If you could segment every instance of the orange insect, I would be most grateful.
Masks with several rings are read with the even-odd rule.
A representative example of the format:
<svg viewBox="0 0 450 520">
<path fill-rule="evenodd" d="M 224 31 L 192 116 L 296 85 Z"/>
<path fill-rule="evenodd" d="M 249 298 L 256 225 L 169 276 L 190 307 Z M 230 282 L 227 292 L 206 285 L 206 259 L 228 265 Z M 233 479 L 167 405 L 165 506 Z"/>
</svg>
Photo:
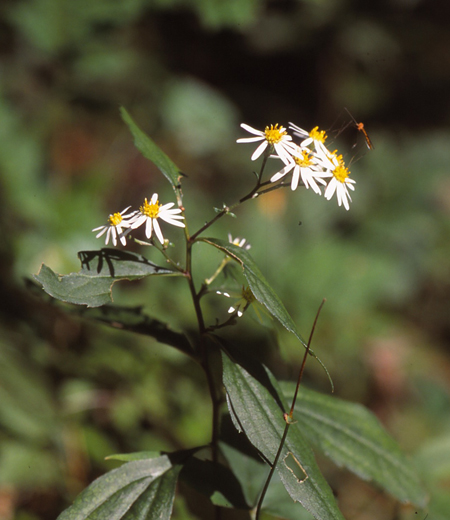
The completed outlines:
<svg viewBox="0 0 450 520">
<path fill-rule="evenodd" d="M 371 141 L 367 132 L 364 127 L 364 125 L 361 121 L 359 124 L 350 112 L 346 107 L 344 107 L 347 112 L 351 118 L 357 130 L 363 133 L 366 143 L 367 146 L 369 150 L 374 150 L 374 147 Z"/>
</svg>

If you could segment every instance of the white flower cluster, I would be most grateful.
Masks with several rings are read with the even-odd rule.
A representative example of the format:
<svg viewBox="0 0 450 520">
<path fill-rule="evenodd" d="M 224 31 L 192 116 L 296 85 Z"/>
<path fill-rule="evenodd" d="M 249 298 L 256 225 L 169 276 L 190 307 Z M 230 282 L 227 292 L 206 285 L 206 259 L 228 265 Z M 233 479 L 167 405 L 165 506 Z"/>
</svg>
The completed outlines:
<svg viewBox="0 0 450 520">
<path fill-rule="evenodd" d="M 325 131 L 320 131 L 317 126 L 310 133 L 291 123 L 289 128 L 294 136 L 300 139 L 299 145 L 295 143 L 284 127 L 277 125 L 267 126 L 264 131 L 257 130 L 244 123 L 240 126 L 256 137 L 242 138 L 237 140 L 238 143 L 261 142 L 250 159 L 255 160 L 265 152 L 282 160 L 285 165 L 281 170 L 271 177 L 270 182 L 277 182 L 292 171 L 291 189 L 295 190 L 301 181 L 306 188 L 311 188 L 317 194 L 322 195 L 321 186 L 325 186 L 324 196 L 329 201 L 336 192 L 338 206 L 343 205 L 348 211 L 351 198 L 349 190 L 354 190 L 354 180 L 349 177 L 350 173 L 343 160 L 342 155 L 338 155 L 336 150 L 332 152 L 325 146 L 326 135 Z"/>
<path fill-rule="evenodd" d="M 95 238 L 98 238 L 106 233 L 106 237 L 105 244 L 107 245 L 111 237 L 114 247 L 119 239 L 122 244 L 126 246 L 126 236 L 132 229 L 136 229 L 145 223 L 145 232 L 147 239 L 151 238 L 153 229 L 161 244 L 164 244 L 164 238 L 158 220 L 159 218 L 170 224 L 180 227 L 185 227 L 184 223 L 179 221 L 185 218 L 181 214 L 181 208 L 170 209 L 174 206 L 173 202 L 162 205 L 159 203 L 158 194 L 154 193 L 149 202 L 146 198 L 139 210 L 126 214 L 130 206 L 120 212 L 114 213 L 109 216 L 107 225 L 98 227 L 91 230 L 94 232 L 99 231 Z"/>
</svg>

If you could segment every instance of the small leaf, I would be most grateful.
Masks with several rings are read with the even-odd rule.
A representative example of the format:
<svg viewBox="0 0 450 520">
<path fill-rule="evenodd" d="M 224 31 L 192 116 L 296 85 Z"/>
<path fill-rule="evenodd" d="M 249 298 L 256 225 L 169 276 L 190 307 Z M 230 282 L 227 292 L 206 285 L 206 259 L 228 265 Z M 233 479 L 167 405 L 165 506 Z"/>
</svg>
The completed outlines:
<svg viewBox="0 0 450 520">
<path fill-rule="evenodd" d="M 169 181 L 174 189 L 178 187 L 181 176 L 183 175 L 175 164 L 171 160 L 156 144 L 148 135 L 139 128 L 124 107 L 120 107 L 121 114 L 124 121 L 128 126 L 134 138 L 135 145 L 144 157 L 152 161 Z"/>
<path fill-rule="evenodd" d="M 274 460 L 279 447 L 285 424 L 282 413 L 288 408 L 282 398 L 276 380 L 266 368 L 261 366 L 251 368 L 261 372 L 257 379 L 241 366 L 231 360 L 226 354 L 222 353 L 223 369 L 223 380 L 232 410 L 249 440 L 269 463 Z M 314 516 L 321 520 L 344 520 L 339 510 L 332 492 L 320 471 L 310 447 L 303 438 L 299 429 L 291 426 L 276 469 L 284 486 L 293 500 L 298 501 Z"/>
<path fill-rule="evenodd" d="M 295 410 L 296 428 L 307 438 L 310 443 L 332 459 L 336 464 L 344 466 L 365 480 L 372 480 L 388 492 L 403 502 L 410 502 L 422 508 L 426 505 L 427 495 L 420 482 L 418 471 L 402 452 L 394 439 L 387 433 L 373 414 L 361 405 L 348 402 L 307 389 L 303 387 L 300 391 Z M 293 395 L 295 385 L 289 383 L 282 386 L 289 390 L 288 394 Z"/>
<path fill-rule="evenodd" d="M 78 253 L 83 268 L 77 273 L 72 273 L 68 275 L 58 275 L 49 268 L 43 264 L 38 274 L 33 278 L 40 283 L 45 291 L 54 298 L 70 303 L 92 307 L 100 306 L 111 301 L 112 297 L 111 293 L 113 284 L 117 281 L 123 279 L 132 280 L 154 275 L 160 275 L 181 276 L 181 272 L 158 266 L 140 255 L 115 249 L 105 248 L 99 251 L 83 251 Z"/>
<path fill-rule="evenodd" d="M 66 510 L 59 516 L 58 520 L 142 520 L 153 518 L 168 520 L 171 515 L 177 479 L 181 466 L 173 466 L 166 455 L 155 459 L 131 461 L 97 479 L 77 497 L 73 505 Z"/>
</svg>

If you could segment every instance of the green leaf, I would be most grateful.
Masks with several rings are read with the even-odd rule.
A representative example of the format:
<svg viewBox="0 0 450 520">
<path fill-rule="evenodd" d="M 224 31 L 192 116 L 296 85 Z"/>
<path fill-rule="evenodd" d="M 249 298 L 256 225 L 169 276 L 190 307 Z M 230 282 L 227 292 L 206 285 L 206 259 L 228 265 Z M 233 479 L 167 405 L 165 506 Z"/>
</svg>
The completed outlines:
<svg viewBox="0 0 450 520">
<path fill-rule="evenodd" d="M 276 381 L 266 367 L 258 366 L 252 368 L 252 374 L 223 353 L 223 381 L 229 397 L 229 402 L 233 413 L 250 441 L 267 461 L 273 461 L 278 450 L 285 426 L 283 414 L 287 407 L 282 398 Z M 284 486 L 293 500 L 298 501 L 315 517 L 322 520 L 344 520 L 338 508 L 332 492 L 320 471 L 310 447 L 303 438 L 299 429 L 291 426 L 276 469 Z M 258 373 L 258 379 L 253 376 Z"/>
<path fill-rule="evenodd" d="M 171 160 L 156 144 L 148 135 L 139 128 L 124 107 L 120 107 L 121 114 L 124 121 L 128 126 L 134 138 L 135 145 L 144 157 L 152 161 L 169 181 L 174 189 L 178 186 L 182 175 L 183 175 L 179 169 Z"/>
<path fill-rule="evenodd" d="M 279 474 L 275 473 L 272 478 L 270 485 L 264 500 L 263 510 L 272 515 L 290 520 L 313 520 L 314 516 L 304 508 L 298 506 L 298 504 L 292 500 L 281 480 Z"/>
<path fill-rule="evenodd" d="M 415 460 L 422 473 L 428 482 L 436 484 L 440 481 L 450 481 L 450 432 L 444 432 L 444 433 L 434 438 L 430 439 L 421 446 L 415 456 Z"/>
<path fill-rule="evenodd" d="M 169 519 L 171 515 L 177 479 L 181 466 L 173 466 L 167 456 L 162 456 L 151 460 L 138 460 L 130 462 L 110 472 L 96 480 L 78 496 L 73 505 L 66 510 L 59 516 L 58 520 L 143 520 L 154 518 L 163 519 Z"/>
<path fill-rule="evenodd" d="M 176 348 L 182 352 L 192 357 L 196 357 L 194 351 L 188 339 L 183 333 L 175 332 L 165 323 L 151 317 L 144 313 L 141 306 L 133 307 L 118 306 L 112 304 L 108 304 L 100 307 L 92 308 L 76 308 L 76 313 L 84 318 L 96 320 L 122 330 L 126 330 L 153 337 L 159 342 Z"/>
<path fill-rule="evenodd" d="M 348 402 L 307 389 L 302 387 L 295 406 L 297 424 L 293 425 L 307 438 L 310 443 L 332 459 L 336 464 L 344 466 L 365 480 L 371 480 L 403 502 L 410 502 L 422 508 L 426 505 L 427 495 L 420 481 L 417 468 L 413 464 L 401 451 L 395 440 L 387 433 L 373 414 L 361 405 Z M 289 389 L 289 398 L 293 395 L 295 384 L 283 384 L 283 388 Z"/>
<path fill-rule="evenodd" d="M 243 269 L 243 273 L 252 292 L 256 299 L 267 308 L 270 313 L 289 331 L 293 333 L 306 349 L 307 345 L 298 331 L 296 326 L 281 300 L 268 283 L 251 256 L 248 251 L 243 248 L 222 240 L 213 238 L 200 238 L 199 240 L 208 243 L 222 251 L 240 264 Z M 316 355 L 311 348 L 308 353 L 313 356 L 317 360 L 324 370 L 333 389 L 333 383 L 331 377 L 326 367 Z"/>
<path fill-rule="evenodd" d="M 77 273 L 72 273 L 68 275 L 58 275 L 49 268 L 43 264 L 38 274 L 33 278 L 40 283 L 45 291 L 51 296 L 64 302 L 93 307 L 104 305 L 112 300 L 112 287 L 115 282 L 123 279 L 132 280 L 154 275 L 160 275 L 181 276 L 181 272 L 158 266 L 140 255 L 115 249 L 104 248 L 99 251 L 83 251 L 78 253 L 83 268 Z"/>
<path fill-rule="evenodd" d="M 200 240 L 210 244 L 224 252 L 228 256 L 240 263 L 243 269 L 243 273 L 253 294 L 257 300 L 265 306 L 268 310 L 284 327 L 295 335 L 302 343 L 306 348 L 306 344 L 297 330 L 296 326 L 288 312 L 280 299 L 268 283 L 248 251 L 243 248 L 222 240 L 213 238 L 200 238 Z"/>
<path fill-rule="evenodd" d="M 261 458 L 252 456 L 242 450 L 242 446 L 238 449 L 225 443 L 220 444 L 221 451 L 229 464 L 234 474 L 239 481 L 248 504 L 254 509 L 266 479 L 268 475 L 269 469 L 266 464 L 262 463 Z M 264 499 L 262 510 L 272 515 L 290 520 L 310 520 L 313 518 L 309 512 L 302 508 L 290 498 L 277 473 L 272 476 L 269 488 Z M 253 451 L 253 446 L 249 445 Z"/>
<path fill-rule="evenodd" d="M 209 498 L 213 504 L 218 506 L 239 509 L 249 509 L 240 485 L 234 474 L 228 468 L 221 464 L 206 460 L 201 460 L 192 456 L 184 465 L 180 477 L 185 483 L 197 491 Z"/>
<path fill-rule="evenodd" d="M 142 452 L 138 452 L 119 454 L 115 454 L 105 457 L 105 460 L 116 460 L 124 462 L 128 462 L 138 460 L 144 460 L 153 459 L 161 456 L 161 453 L 157 451 L 144 451 Z"/>
<path fill-rule="evenodd" d="M 234 474 L 240 483 L 247 504 L 252 508 L 256 506 L 259 495 L 262 489 L 269 470 L 266 464 L 262 462 L 260 457 L 253 456 L 252 450 L 256 451 L 246 438 L 242 437 L 249 443 L 250 451 L 246 445 L 242 450 L 242 446 L 238 447 L 232 446 L 224 442 L 220 442 L 220 449 Z"/>
</svg>

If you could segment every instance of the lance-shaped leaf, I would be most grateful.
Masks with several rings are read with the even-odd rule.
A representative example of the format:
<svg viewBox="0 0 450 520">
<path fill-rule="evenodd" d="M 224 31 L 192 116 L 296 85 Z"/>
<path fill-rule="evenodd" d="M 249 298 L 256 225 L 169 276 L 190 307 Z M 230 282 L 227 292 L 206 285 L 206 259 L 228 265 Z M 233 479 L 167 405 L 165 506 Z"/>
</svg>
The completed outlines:
<svg viewBox="0 0 450 520">
<path fill-rule="evenodd" d="M 250 254 L 246 249 L 222 240 L 214 238 L 201 238 L 200 240 L 210 244 L 216 247 L 235 260 L 242 266 L 244 275 L 251 290 L 256 299 L 265 306 L 268 310 L 285 328 L 291 332 L 306 346 L 305 342 L 298 331 L 295 324 L 281 300 L 269 284 L 254 261 Z"/>
<path fill-rule="evenodd" d="M 200 238 L 199 240 L 208 243 L 222 251 L 235 260 L 242 266 L 244 275 L 253 294 L 258 301 L 265 306 L 268 310 L 284 327 L 295 335 L 306 349 L 307 345 L 298 331 L 294 322 L 279 297 L 268 283 L 256 264 L 248 251 L 241 247 L 219 239 L 211 238 Z M 324 370 L 330 382 L 332 389 L 334 388 L 331 377 L 326 367 L 321 360 L 317 357 L 311 348 L 309 354 L 315 357 Z"/>
<path fill-rule="evenodd" d="M 400 450 L 398 444 L 383 428 L 376 417 L 363 406 L 303 388 L 301 388 L 295 407 L 295 418 L 297 422 L 294 426 L 300 430 L 310 443 L 332 459 L 336 464 L 344 466 L 365 480 L 372 480 L 389 493 L 403 502 L 409 502 L 423 508 L 426 504 L 427 495 L 420 482 L 418 471 Z M 288 383 L 282 386 L 286 395 L 292 396 L 296 385 Z"/>
<path fill-rule="evenodd" d="M 169 181 L 174 188 L 179 185 L 180 177 L 183 175 L 175 164 L 171 160 L 155 143 L 146 133 L 139 128 L 124 107 L 120 107 L 121 114 L 124 121 L 128 126 L 134 138 L 135 145 L 144 157 L 152 161 Z"/>
<path fill-rule="evenodd" d="M 112 287 L 115 282 L 123 279 L 132 280 L 154 275 L 161 275 L 180 276 L 181 272 L 156 265 L 141 255 L 120 250 L 106 248 L 99 251 L 83 251 L 78 253 L 83 268 L 77 273 L 72 273 L 68 275 L 59 275 L 43 264 L 38 274 L 34 275 L 34 279 L 41 284 L 44 290 L 54 298 L 70 303 L 92 307 L 104 305 L 112 300 Z"/>
<path fill-rule="evenodd" d="M 232 412 L 250 441 L 270 464 L 274 460 L 279 447 L 285 426 L 283 414 L 287 407 L 283 400 L 276 381 L 267 369 L 261 370 L 258 379 L 223 353 L 223 381 L 229 397 L 229 404 L 232 408 Z M 276 469 L 284 486 L 293 500 L 298 501 L 316 518 L 323 520 L 344 520 L 339 510 L 332 492 L 319 469 L 309 444 L 302 438 L 299 428 L 290 428 Z"/>
<path fill-rule="evenodd" d="M 127 463 L 97 479 L 77 497 L 73 505 L 66 510 L 59 516 L 58 520 L 145 520 L 152 518 L 168 520 L 171 515 L 177 479 L 181 466 L 173 466 L 167 456 L 162 456 L 154 459 L 138 460 Z"/>
</svg>

